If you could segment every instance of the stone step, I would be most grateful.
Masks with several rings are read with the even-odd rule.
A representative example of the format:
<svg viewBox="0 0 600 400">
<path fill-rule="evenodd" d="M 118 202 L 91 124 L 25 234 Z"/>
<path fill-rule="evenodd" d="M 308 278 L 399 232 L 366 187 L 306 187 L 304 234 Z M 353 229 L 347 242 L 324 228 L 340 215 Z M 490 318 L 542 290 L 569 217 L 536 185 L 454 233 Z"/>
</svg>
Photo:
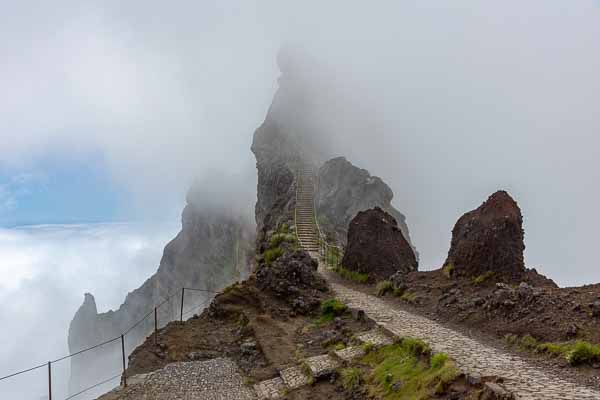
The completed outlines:
<svg viewBox="0 0 600 400">
<path fill-rule="evenodd" d="M 363 357 L 366 353 L 364 349 L 360 346 L 351 346 L 353 347 L 348 347 L 344 349 L 334 351 L 334 355 L 344 362 L 346 363 L 350 363 L 356 359 Z"/>
<path fill-rule="evenodd" d="M 328 355 L 322 355 L 318 356 L 309 358 L 304 361 L 310 371 L 312 376 L 316 379 L 327 376 L 333 374 L 339 365 L 335 359 Z"/>
<path fill-rule="evenodd" d="M 258 383 L 259 384 L 254 385 L 254 389 L 257 395 L 258 400 L 276 399 L 280 399 L 285 395 L 286 391 L 286 385 L 281 377 L 276 377 L 276 378 Z"/>
<path fill-rule="evenodd" d="M 280 371 L 280 375 L 284 383 L 289 390 L 294 390 L 307 385 L 310 383 L 310 378 L 306 375 L 301 367 L 297 366 Z"/>
<path fill-rule="evenodd" d="M 376 347 L 379 347 L 393 344 L 393 340 L 380 330 L 375 329 L 361 334 L 357 336 L 357 340 L 363 343 L 367 343 L 371 344 Z"/>
</svg>

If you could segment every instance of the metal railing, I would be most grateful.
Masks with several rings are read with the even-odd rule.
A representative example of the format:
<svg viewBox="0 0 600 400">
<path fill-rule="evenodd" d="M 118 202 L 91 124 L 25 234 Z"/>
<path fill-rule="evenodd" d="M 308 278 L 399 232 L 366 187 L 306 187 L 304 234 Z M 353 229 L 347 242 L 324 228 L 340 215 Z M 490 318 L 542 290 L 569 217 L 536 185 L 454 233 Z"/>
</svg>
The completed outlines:
<svg viewBox="0 0 600 400">
<path fill-rule="evenodd" d="M 154 320 L 153 333 L 155 346 L 158 342 L 159 322 L 159 317 L 158 310 L 177 296 L 181 295 L 181 302 L 179 310 L 179 321 L 183 322 L 185 318 L 192 315 L 201 308 L 206 306 L 214 297 L 218 292 L 205 289 L 187 288 L 183 287 L 164 298 L 162 302 L 155 306 L 139 320 L 119 335 L 92 346 L 62 357 L 19 371 L 0 377 L 0 383 L 8 380 L 43 368 L 47 368 L 48 400 L 53 400 L 53 380 L 52 378 L 53 366 L 61 362 L 106 346 L 110 344 L 120 342 L 120 350 L 121 354 L 120 361 L 120 371 L 118 374 L 102 380 L 95 384 L 68 396 L 63 400 L 69 400 L 77 397 L 89 392 L 94 389 L 114 381 L 121 377 L 123 387 L 127 387 L 127 356 L 125 348 L 125 338 L 136 328 L 146 321 L 153 315 Z M 209 294 L 209 297 L 204 299 L 185 310 L 186 292 L 200 292 Z M 171 318 L 167 323 L 172 322 L 178 318 Z"/>
<path fill-rule="evenodd" d="M 316 230 L 319 255 L 329 268 L 334 269 L 340 267 L 343 254 L 343 247 L 334 244 L 330 244 L 326 236 L 320 228 L 318 216 L 318 206 L 317 202 L 320 182 L 318 173 L 312 172 L 314 181 L 313 184 L 313 213 L 314 223 Z M 300 168 L 297 170 L 296 201 L 295 215 L 296 233 L 297 239 L 302 247 L 304 247 L 298 233 L 297 224 L 298 206 L 298 193 L 300 189 L 300 181 L 301 177 Z M 305 166 L 303 170 L 307 170 Z"/>
<path fill-rule="evenodd" d="M 315 224 L 317 228 L 318 241 L 321 255 L 329 268 L 335 269 L 341 266 L 341 263 L 343 255 L 343 247 L 333 244 L 329 244 L 326 236 L 322 231 L 319 223 L 318 212 L 318 200 L 320 192 L 320 180 L 318 172 L 314 174 L 316 182 L 314 185 L 315 189 L 313 201 Z"/>
</svg>

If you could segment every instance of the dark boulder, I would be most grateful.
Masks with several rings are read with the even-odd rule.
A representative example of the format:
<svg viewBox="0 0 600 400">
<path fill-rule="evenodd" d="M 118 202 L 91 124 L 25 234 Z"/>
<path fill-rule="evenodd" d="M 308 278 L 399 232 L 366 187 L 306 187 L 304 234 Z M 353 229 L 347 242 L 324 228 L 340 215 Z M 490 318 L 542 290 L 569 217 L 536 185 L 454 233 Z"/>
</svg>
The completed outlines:
<svg viewBox="0 0 600 400">
<path fill-rule="evenodd" d="M 406 274 L 417 270 L 418 264 L 415 254 L 409 243 L 405 238 L 394 217 L 377 207 L 370 210 L 360 212 L 352 221 L 349 228 L 348 241 L 342 264 L 348 270 L 369 274 L 371 280 L 382 280 L 387 279 L 398 272 Z"/>
<path fill-rule="evenodd" d="M 319 306 L 323 296 L 328 290 L 327 282 L 317 273 L 318 263 L 305 251 L 300 251 L 287 252 L 270 265 L 261 264 L 256 273 L 256 286 L 259 290 L 269 292 L 282 299 L 298 314 L 307 314 L 313 311 Z"/>
<path fill-rule="evenodd" d="M 523 253 L 525 248 L 524 241 L 523 220 L 520 208 L 508 193 L 504 191 L 499 191 L 494 194 L 476 210 L 467 213 L 460 218 L 453 229 L 451 246 L 445 266 L 453 266 L 454 273 L 465 276 L 478 276 L 490 272 L 504 276 L 520 277 L 526 272 Z"/>
</svg>

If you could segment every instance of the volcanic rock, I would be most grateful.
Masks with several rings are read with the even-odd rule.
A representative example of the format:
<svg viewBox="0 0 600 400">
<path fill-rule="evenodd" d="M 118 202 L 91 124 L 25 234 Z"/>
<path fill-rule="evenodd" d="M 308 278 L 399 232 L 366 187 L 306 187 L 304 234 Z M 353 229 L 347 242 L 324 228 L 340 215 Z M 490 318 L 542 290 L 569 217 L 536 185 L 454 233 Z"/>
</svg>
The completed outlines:
<svg viewBox="0 0 600 400">
<path fill-rule="evenodd" d="M 344 157 L 338 157 L 328 161 L 319 169 L 319 190 L 317 196 L 317 208 L 321 228 L 331 235 L 336 237 L 338 243 L 345 245 L 348 234 L 348 228 L 351 221 L 359 212 L 378 207 L 382 208 L 395 219 L 405 239 L 410 243 L 410 236 L 405 216 L 395 209 L 391 204 L 394 195 L 389 186 L 378 177 L 371 175 L 367 170 L 356 167 Z"/>
<path fill-rule="evenodd" d="M 500 275 L 518 278 L 525 273 L 525 269 L 523 253 L 525 248 L 524 241 L 523 220 L 520 208 L 507 192 L 499 191 L 494 194 L 476 210 L 467 213 L 460 218 L 453 229 L 451 247 L 445 265 L 454 267 L 455 274 L 467 276 L 478 276 L 490 272 Z"/>
<path fill-rule="evenodd" d="M 417 270 L 418 264 L 416 257 L 409 243 L 405 238 L 394 217 L 381 209 L 377 207 L 373 209 L 361 212 L 353 219 L 349 227 L 348 242 L 342 263 L 344 267 L 350 270 L 369 274 L 371 280 L 384 280 L 398 272 L 406 274 Z"/>
<path fill-rule="evenodd" d="M 322 294 L 328 290 L 327 283 L 317 272 L 318 263 L 305 251 L 286 252 L 270 266 L 263 266 L 258 269 L 256 273 L 256 285 L 260 290 L 269 291 L 286 301 L 297 314 L 306 314 L 312 311 L 320 305 Z"/>
</svg>

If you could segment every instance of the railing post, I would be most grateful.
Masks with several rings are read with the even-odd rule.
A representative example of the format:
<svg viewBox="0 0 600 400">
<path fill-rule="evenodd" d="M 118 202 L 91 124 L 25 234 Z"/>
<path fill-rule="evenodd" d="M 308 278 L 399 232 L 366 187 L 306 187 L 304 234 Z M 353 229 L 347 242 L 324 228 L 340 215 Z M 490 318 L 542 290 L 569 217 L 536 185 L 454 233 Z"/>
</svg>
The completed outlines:
<svg viewBox="0 0 600 400">
<path fill-rule="evenodd" d="M 48 365 L 48 399 L 51 400 L 52 400 L 52 376 L 51 363 L 49 360 Z"/>
<path fill-rule="evenodd" d="M 157 311 L 157 307 L 155 307 L 154 310 L 154 328 L 155 326 L 154 333 L 155 345 L 159 344 L 158 343 L 158 320 Z"/>
<path fill-rule="evenodd" d="M 123 377 L 123 381 L 124 387 L 127 387 L 127 383 L 126 364 L 126 359 L 125 348 L 124 335 L 121 335 L 121 339 L 122 357 Z"/>
<path fill-rule="evenodd" d="M 182 288 L 181 304 L 180 311 L 180 322 L 183 322 L 183 314 L 184 304 L 185 288 Z"/>
</svg>

